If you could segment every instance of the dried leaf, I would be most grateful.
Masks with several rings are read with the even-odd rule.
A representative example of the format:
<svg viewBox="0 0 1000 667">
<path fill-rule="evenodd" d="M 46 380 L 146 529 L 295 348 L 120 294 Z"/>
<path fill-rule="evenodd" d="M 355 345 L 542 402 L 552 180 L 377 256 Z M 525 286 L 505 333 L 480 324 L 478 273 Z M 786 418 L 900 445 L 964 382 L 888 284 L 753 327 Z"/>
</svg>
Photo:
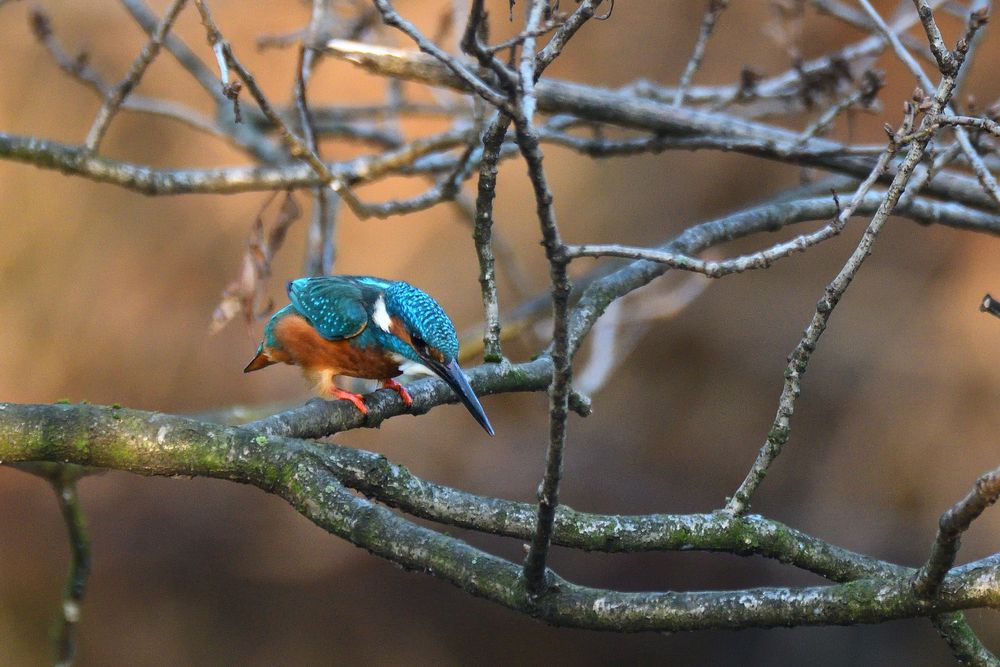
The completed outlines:
<svg viewBox="0 0 1000 667">
<path fill-rule="evenodd" d="M 276 194 L 268 198 L 252 225 L 239 276 L 225 288 L 219 304 L 214 311 L 209 328 L 211 334 L 217 333 L 238 315 L 242 313 L 245 322 L 249 327 L 256 320 L 267 316 L 273 309 L 273 301 L 266 296 L 267 281 L 271 274 L 271 264 L 274 256 L 283 244 L 288 228 L 301 215 L 301 210 L 291 192 L 287 192 L 276 219 L 269 232 L 265 234 L 264 213 L 273 201 Z"/>
</svg>

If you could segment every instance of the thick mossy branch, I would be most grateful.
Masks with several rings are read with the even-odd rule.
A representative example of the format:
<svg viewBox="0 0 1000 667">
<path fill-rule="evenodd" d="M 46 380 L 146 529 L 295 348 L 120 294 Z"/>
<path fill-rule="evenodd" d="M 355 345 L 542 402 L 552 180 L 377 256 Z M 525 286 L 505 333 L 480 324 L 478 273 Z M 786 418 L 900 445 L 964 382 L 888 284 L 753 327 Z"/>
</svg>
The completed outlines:
<svg viewBox="0 0 1000 667">
<path fill-rule="evenodd" d="M 523 590 L 520 565 L 492 556 L 459 540 L 418 525 L 350 491 L 349 485 L 404 508 L 408 505 L 430 507 L 422 516 L 450 516 L 448 523 L 519 536 L 531 533 L 534 506 L 478 497 L 422 482 L 377 455 L 299 440 L 264 435 L 246 428 L 220 426 L 164 414 L 89 405 L 0 405 L 0 461 L 44 461 L 73 463 L 151 475 L 207 476 L 251 484 L 284 498 L 306 517 L 332 533 L 404 567 L 432 574 L 472 593 L 555 624 L 616 631 L 675 630 L 866 623 L 1000 604 L 1000 556 L 951 570 L 935 600 L 921 600 L 909 585 L 913 571 L 842 550 L 758 516 L 736 519 L 725 515 L 601 517 L 561 509 L 557 522 L 555 542 L 592 549 L 629 550 L 633 548 L 698 549 L 763 554 L 813 570 L 837 580 L 864 578 L 826 587 L 744 589 L 739 591 L 628 593 L 582 587 L 558 579 L 556 589 L 535 600 Z M 436 492 L 436 504 L 427 498 Z"/>
</svg>

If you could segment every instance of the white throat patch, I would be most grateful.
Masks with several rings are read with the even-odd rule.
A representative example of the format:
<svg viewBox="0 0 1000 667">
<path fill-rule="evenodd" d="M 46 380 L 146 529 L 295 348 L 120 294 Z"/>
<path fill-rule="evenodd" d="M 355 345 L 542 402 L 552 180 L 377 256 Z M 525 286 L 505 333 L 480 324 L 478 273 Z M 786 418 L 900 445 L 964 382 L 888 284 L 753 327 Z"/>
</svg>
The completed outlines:
<svg viewBox="0 0 1000 667">
<path fill-rule="evenodd" d="M 372 316 L 374 322 L 379 328 L 385 332 L 389 332 L 391 324 L 391 319 L 387 311 L 383 294 L 379 296 L 374 305 Z"/>
</svg>

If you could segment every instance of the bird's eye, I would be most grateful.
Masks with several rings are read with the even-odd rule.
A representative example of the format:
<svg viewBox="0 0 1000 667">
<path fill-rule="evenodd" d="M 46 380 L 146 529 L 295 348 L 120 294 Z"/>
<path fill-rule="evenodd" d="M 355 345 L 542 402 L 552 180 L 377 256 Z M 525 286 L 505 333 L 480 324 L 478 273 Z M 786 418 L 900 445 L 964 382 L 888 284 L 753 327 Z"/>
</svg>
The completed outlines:
<svg viewBox="0 0 1000 667">
<path fill-rule="evenodd" d="M 411 339 L 413 347 L 419 352 L 424 353 L 427 351 L 427 343 L 421 338 L 419 336 L 413 335 Z"/>
</svg>

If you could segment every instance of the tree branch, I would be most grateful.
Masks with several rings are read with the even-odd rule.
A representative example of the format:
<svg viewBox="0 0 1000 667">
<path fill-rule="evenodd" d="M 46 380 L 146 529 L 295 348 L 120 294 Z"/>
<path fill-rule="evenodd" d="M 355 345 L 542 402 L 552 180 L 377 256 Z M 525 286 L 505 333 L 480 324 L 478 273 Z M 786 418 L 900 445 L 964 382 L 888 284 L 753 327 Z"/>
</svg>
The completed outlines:
<svg viewBox="0 0 1000 667">
<path fill-rule="evenodd" d="M 680 78 L 673 101 L 674 106 L 683 106 L 687 90 L 695 73 L 701 64 L 707 44 L 714 30 L 716 23 L 729 4 L 729 0 L 709 0 L 707 9 L 704 14 L 692 54 Z"/>
<path fill-rule="evenodd" d="M 726 504 L 726 510 L 736 513 L 747 512 L 751 498 L 790 436 L 790 422 L 800 390 L 800 378 L 805 372 L 818 342 L 826 328 L 830 317 L 865 260 L 871 253 L 875 240 L 895 207 L 917 165 L 922 159 L 931 134 L 918 135 L 912 143 L 904 161 L 898 170 L 881 205 L 874 215 L 861 240 L 841 270 L 827 286 L 811 320 L 798 344 L 789 356 L 777 412 L 764 444 L 746 477 Z M 920 130 L 925 129 L 933 123 L 933 117 L 946 107 L 954 89 L 955 80 L 953 75 L 944 75 L 935 94 L 928 113 L 921 123 Z M 914 108 L 910 104 L 900 135 L 909 134 L 912 130 Z"/>
<path fill-rule="evenodd" d="M 1000 498 L 1000 469 L 996 469 L 984 475 L 977 480 L 972 490 L 960 501 L 941 516 L 938 533 L 932 546 L 932 550 L 928 560 L 915 576 L 913 584 L 917 594 L 929 599 L 936 595 L 946 574 L 952 567 L 960 545 L 960 537 L 983 512 Z"/>
<path fill-rule="evenodd" d="M 96 151 L 112 119 L 128 95 L 138 84 L 150 63 L 155 59 L 165 38 L 187 0 L 173 0 L 148 41 L 144 46 L 125 77 L 109 91 L 89 131 L 84 143 L 86 149 L 92 152 Z"/>
<path fill-rule="evenodd" d="M 483 349 L 484 359 L 489 362 L 502 362 L 500 309 L 495 270 L 495 259 L 493 251 L 493 208 L 501 149 L 510 121 L 510 117 L 497 111 L 482 136 L 483 152 L 480 162 L 475 211 L 474 239 L 480 270 L 480 282 L 483 302 L 485 326 L 483 336 Z"/>
<path fill-rule="evenodd" d="M 0 457 L 4 462 L 46 460 L 109 468 L 147 475 L 200 475 L 248 483 L 287 499 L 299 512 L 328 531 L 408 569 L 425 572 L 479 596 L 553 624 L 623 632 L 868 623 L 933 614 L 980 606 L 1000 606 L 1000 559 L 992 557 L 952 570 L 945 578 L 939 594 L 932 602 L 918 597 L 910 584 L 910 569 L 901 569 L 894 575 L 876 565 L 880 572 L 843 584 L 797 588 L 754 588 L 736 591 L 681 593 L 625 593 L 580 586 L 550 575 L 554 583 L 540 599 L 529 596 L 523 586 L 520 566 L 478 550 L 458 539 L 424 528 L 349 492 L 324 463 L 323 448 L 300 441 L 259 434 L 245 428 L 215 426 L 164 414 L 85 405 L 30 405 L 0 404 Z"/>
<path fill-rule="evenodd" d="M 169 195 L 195 193 L 230 194 L 242 192 L 283 190 L 317 186 L 324 182 L 308 164 L 247 167 L 222 167 L 203 169 L 159 169 L 90 154 L 85 148 L 33 137 L 12 135 L 0 131 L 0 157 L 87 178 L 97 182 L 112 184 L 147 195 Z M 388 174 L 433 173 L 454 168 L 454 160 L 422 161 L 418 159 L 468 142 L 467 131 L 459 130 L 417 139 L 397 149 L 332 164 L 327 168 L 343 183 L 350 186 L 372 181 Z"/>
<path fill-rule="evenodd" d="M 692 141 L 692 148 L 700 146 L 699 141 L 714 140 L 717 147 L 759 157 L 826 169 L 863 178 L 871 171 L 874 163 L 871 158 L 850 155 L 850 147 L 828 139 L 812 138 L 803 143 L 799 133 L 769 125 L 745 120 L 731 115 L 671 105 L 598 87 L 542 78 L 534 88 L 539 111 L 554 114 L 570 114 L 580 119 L 633 129 L 650 131 Z M 464 84 L 453 76 L 450 71 L 435 60 L 414 52 L 333 39 L 326 46 L 326 51 L 336 57 L 349 61 L 377 74 L 464 90 Z M 996 205 L 974 178 L 946 171 L 926 187 L 928 193 L 975 206 L 992 208 Z M 896 170 L 891 170 L 882 180 L 889 181 Z"/>
<path fill-rule="evenodd" d="M 82 472 L 77 466 L 57 464 L 55 470 L 51 471 L 50 481 L 67 529 L 70 548 L 70 566 L 64 591 L 61 609 L 55 627 L 57 665 L 72 665 L 76 647 L 76 630 L 80 617 L 82 603 L 91 568 L 91 547 L 77 490 L 77 482 Z"/>
</svg>

